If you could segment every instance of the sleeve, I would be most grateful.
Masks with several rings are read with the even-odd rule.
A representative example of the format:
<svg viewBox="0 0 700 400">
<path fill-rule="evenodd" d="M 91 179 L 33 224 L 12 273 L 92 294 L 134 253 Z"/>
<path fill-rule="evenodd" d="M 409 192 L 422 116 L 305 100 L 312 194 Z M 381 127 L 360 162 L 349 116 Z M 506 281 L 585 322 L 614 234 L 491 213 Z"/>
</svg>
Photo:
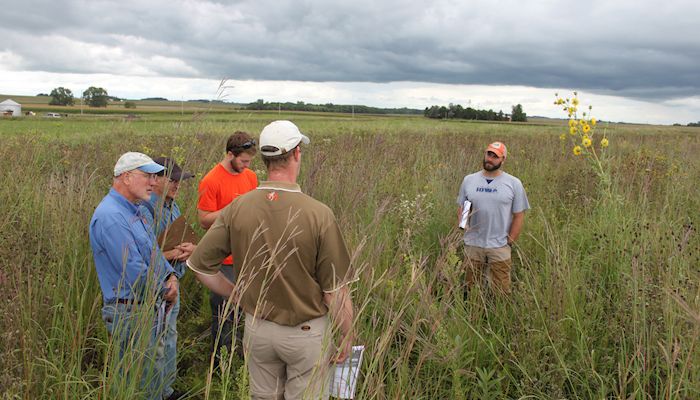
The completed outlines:
<svg viewBox="0 0 700 400">
<path fill-rule="evenodd" d="M 529 209 L 530 207 L 528 199 L 523 186 L 520 180 L 516 180 L 514 186 L 514 197 L 511 212 L 514 213 L 518 213 Z"/>
<path fill-rule="evenodd" d="M 199 242 L 196 248 L 187 261 L 187 266 L 196 272 L 211 276 L 219 271 L 221 262 L 231 253 L 230 235 L 229 226 L 225 221 L 231 220 L 228 214 L 231 212 L 232 207 L 226 207 L 222 213 L 215 221 Z"/>
<path fill-rule="evenodd" d="M 114 222 L 105 227 L 101 233 L 103 239 L 103 248 L 109 260 L 112 260 L 118 270 L 123 271 L 123 280 L 119 285 L 126 285 L 132 288 L 138 284 L 146 284 L 148 277 L 149 265 L 151 261 L 150 254 L 143 254 L 135 240 L 134 236 L 126 221 L 112 221 Z M 154 270 L 155 276 L 159 277 L 157 283 L 159 286 L 162 282 L 162 278 L 168 275 L 174 271 L 171 265 L 165 259 L 157 246 L 156 247 L 157 254 L 153 261 L 157 263 Z"/>
<path fill-rule="evenodd" d="M 462 182 L 460 186 L 459 192 L 456 201 L 458 206 L 463 206 L 465 200 L 467 200 L 467 188 L 466 181 L 467 183 L 467 178 L 465 177 Z"/>
<path fill-rule="evenodd" d="M 320 232 L 319 247 L 316 269 L 316 278 L 321 288 L 325 292 L 332 292 L 352 281 L 352 273 L 350 265 L 350 257 L 343 238 L 336 220 L 332 212 L 324 229 Z"/>
<path fill-rule="evenodd" d="M 198 189 L 199 195 L 197 207 L 199 210 L 211 212 L 217 211 L 217 191 L 213 185 L 213 182 L 205 178 L 200 183 Z"/>
</svg>

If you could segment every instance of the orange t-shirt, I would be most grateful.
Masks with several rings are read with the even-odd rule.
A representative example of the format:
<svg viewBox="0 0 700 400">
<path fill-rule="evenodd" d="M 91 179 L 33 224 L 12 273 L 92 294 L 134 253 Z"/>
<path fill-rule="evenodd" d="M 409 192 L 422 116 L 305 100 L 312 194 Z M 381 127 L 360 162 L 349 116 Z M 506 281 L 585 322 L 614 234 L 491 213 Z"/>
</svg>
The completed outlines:
<svg viewBox="0 0 700 400">
<path fill-rule="evenodd" d="M 218 162 L 215 167 L 207 173 L 200 182 L 198 192 L 199 192 L 198 209 L 203 211 L 214 212 L 222 209 L 230 203 L 237 197 L 256 188 L 258 185 L 257 175 L 251 170 L 246 168 L 240 173 L 235 175 L 230 173 Z M 232 256 L 229 256 L 221 262 L 229 266 L 233 263 Z"/>
</svg>

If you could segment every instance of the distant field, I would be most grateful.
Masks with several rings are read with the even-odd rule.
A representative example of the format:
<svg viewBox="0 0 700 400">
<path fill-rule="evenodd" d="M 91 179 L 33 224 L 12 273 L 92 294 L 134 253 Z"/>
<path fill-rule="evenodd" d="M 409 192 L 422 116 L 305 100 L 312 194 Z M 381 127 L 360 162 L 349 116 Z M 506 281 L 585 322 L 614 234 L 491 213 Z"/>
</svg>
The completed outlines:
<svg viewBox="0 0 700 400">
<path fill-rule="evenodd" d="M 119 102 L 110 101 L 106 108 L 92 108 L 85 105 L 81 105 L 81 100 L 76 97 L 74 106 L 52 106 L 48 104 L 51 98 L 48 96 L 22 96 L 6 95 L 0 94 L 0 102 L 8 98 L 21 104 L 23 111 L 46 112 L 50 111 L 62 113 L 76 114 L 82 112 L 91 114 L 114 113 L 122 113 L 126 114 L 141 113 L 163 112 L 182 113 L 205 112 L 205 111 L 216 112 L 224 111 L 229 112 L 239 110 L 242 106 L 235 104 L 212 102 L 208 103 L 193 101 L 173 101 L 151 100 L 127 100 Z M 136 108 L 130 109 L 123 107 L 126 101 L 135 103 Z"/>
<path fill-rule="evenodd" d="M 604 162 L 610 170 L 610 191 L 586 160 L 572 155 L 570 146 L 558 138 L 567 128 L 564 121 L 547 120 L 521 124 L 430 120 L 426 118 L 336 114 L 250 112 L 208 108 L 204 105 L 138 104 L 135 111 L 109 106 L 110 115 L 82 114 L 77 105 L 67 118 L 51 119 L 43 117 L 0 119 L 0 169 L 4 175 L 0 202 L 0 398 L 27 399 L 130 398 L 137 385 L 109 378 L 117 359 L 100 316 L 102 303 L 87 236 L 88 222 L 96 205 L 109 189 L 112 169 L 118 156 L 128 150 L 175 157 L 198 177 L 182 186 L 179 201 L 185 215 L 196 221 L 197 180 L 222 158 L 225 138 L 236 130 L 247 130 L 257 137 L 263 126 L 274 119 L 289 119 L 297 123 L 313 142 L 303 150 L 301 189 L 333 208 L 355 260 L 359 281 L 353 285 L 358 342 L 367 345 L 357 399 L 700 399 L 700 236 L 700 200 L 696 183 L 700 181 L 700 138 L 697 128 L 601 124 L 611 142 Z M 504 169 L 523 180 L 532 208 L 528 211 L 522 238 L 516 246 L 512 297 L 501 301 L 478 289 L 464 294 L 460 232 L 455 227 L 457 189 L 464 175 L 479 170 L 484 146 L 494 140 L 504 140 L 510 149 Z M 180 388 L 201 399 L 209 389 L 213 398 L 246 398 L 248 390 L 240 360 L 235 355 L 217 371 L 210 371 L 208 294 L 189 272 L 182 281 L 182 309 L 179 320 Z M 27 110 L 57 110 L 36 99 L 13 96 Z M 264 179 L 263 162 L 256 156 L 252 168 Z"/>
</svg>

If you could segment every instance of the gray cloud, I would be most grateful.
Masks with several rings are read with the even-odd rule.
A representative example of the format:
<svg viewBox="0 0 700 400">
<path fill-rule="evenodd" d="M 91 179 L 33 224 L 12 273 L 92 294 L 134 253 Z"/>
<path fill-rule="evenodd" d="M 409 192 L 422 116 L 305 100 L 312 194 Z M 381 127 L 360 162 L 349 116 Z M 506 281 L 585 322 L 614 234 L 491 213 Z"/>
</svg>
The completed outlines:
<svg viewBox="0 0 700 400">
<path fill-rule="evenodd" d="M 333 3 L 324 1 L 76 1 L 54 2 L 25 1 L 4 9 L 0 19 L 0 54 L 12 54 L 16 70 L 74 73 L 105 73 L 146 76 L 349 82 L 388 82 L 407 81 L 457 84 L 518 85 L 546 88 L 565 87 L 649 100 L 663 100 L 700 94 L 700 70 L 696 64 L 700 57 L 700 29 L 695 18 L 700 14 L 700 4 L 692 1 L 623 1 L 555 2 L 488 1 L 452 2 L 362 1 Z"/>
</svg>

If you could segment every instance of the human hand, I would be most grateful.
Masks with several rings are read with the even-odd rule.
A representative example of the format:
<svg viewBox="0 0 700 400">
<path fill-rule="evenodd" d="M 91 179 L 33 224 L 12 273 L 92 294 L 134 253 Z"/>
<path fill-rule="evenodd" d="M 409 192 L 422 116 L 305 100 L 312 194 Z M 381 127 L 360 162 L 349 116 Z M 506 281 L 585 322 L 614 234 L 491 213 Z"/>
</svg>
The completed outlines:
<svg viewBox="0 0 700 400">
<path fill-rule="evenodd" d="M 337 349 L 337 353 L 332 361 L 337 364 L 343 363 L 352 353 L 352 344 L 353 342 L 351 334 L 346 334 Z"/>
<path fill-rule="evenodd" d="M 184 242 L 174 248 L 182 252 L 175 258 L 179 261 L 183 261 L 188 259 L 197 246 L 195 244 L 188 242 Z"/>
<path fill-rule="evenodd" d="M 179 287 L 179 283 L 177 278 L 175 275 L 171 275 L 165 283 L 164 287 L 168 289 L 166 293 L 165 293 L 163 297 L 166 302 L 174 303 L 177 299 Z"/>
</svg>

